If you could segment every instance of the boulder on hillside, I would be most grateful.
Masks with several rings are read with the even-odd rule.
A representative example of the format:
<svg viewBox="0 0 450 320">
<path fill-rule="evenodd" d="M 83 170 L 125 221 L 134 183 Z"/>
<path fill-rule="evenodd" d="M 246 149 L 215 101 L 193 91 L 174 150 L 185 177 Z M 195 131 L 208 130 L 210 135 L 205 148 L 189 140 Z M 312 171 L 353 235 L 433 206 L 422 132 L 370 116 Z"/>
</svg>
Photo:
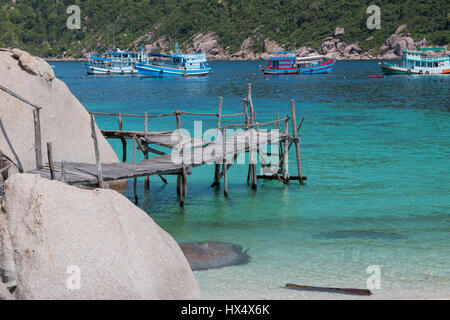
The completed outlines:
<svg viewBox="0 0 450 320">
<path fill-rule="evenodd" d="M 394 34 L 387 38 L 384 44 L 380 47 L 380 51 L 383 59 L 388 59 L 397 58 L 402 55 L 403 49 L 410 50 L 416 50 L 417 46 L 416 44 L 409 34 L 403 34 L 403 32 L 407 26 L 405 25 L 400 25 L 396 30 Z M 395 57 L 392 57 L 394 53 Z"/>
<path fill-rule="evenodd" d="M 144 46 L 143 49 L 144 53 L 146 54 L 154 52 L 156 50 L 163 52 L 167 50 L 169 46 L 169 41 L 171 40 L 167 39 L 164 35 L 153 42 Z M 152 39 L 148 40 L 149 41 Z"/>
<path fill-rule="evenodd" d="M 265 39 L 263 45 L 264 51 L 267 53 L 272 53 L 278 51 L 284 51 L 284 48 L 278 45 L 275 41 L 267 39 Z"/>
<path fill-rule="evenodd" d="M 336 27 L 334 33 L 334 37 L 338 37 L 345 34 L 345 30 L 344 28 Z"/>
<path fill-rule="evenodd" d="M 226 54 L 224 49 L 219 44 L 217 38 L 213 32 L 210 32 L 205 34 L 200 33 L 195 36 L 192 41 L 192 47 L 194 51 L 199 53 L 203 53 L 210 59 L 214 59 L 219 60 L 224 58 Z"/>
<path fill-rule="evenodd" d="M 93 142 L 91 135 L 90 116 L 84 107 L 73 95 L 65 84 L 55 77 L 52 67 L 42 59 L 34 57 L 25 52 L 18 49 L 0 49 L 0 84 L 41 107 L 42 154 L 46 155 L 46 142 L 52 142 L 53 148 L 53 157 L 55 162 L 63 161 L 95 163 L 95 156 Z M 36 168 L 35 151 L 35 132 L 33 110 L 31 106 L 5 92 L 0 89 L 0 153 L 12 160 L 16 167 L 25 172 Z M 96 127 L 102 162 L 118 162 L 118 158 L 109 144 Z M 46 156 L 42 162 L 46 162 Z"/>
<path fill-rule="evenodd" d="M 18 285 L 13 294 L 16 299 L 89 299 L 200 299 L 200 294 L 198 285 L 186 259 L 177 243 L 145 213 L 116 191 L 103 189 L 91 190 L 83 190 L 55 181 L 46 180 L 37 175 L 25 174 L 15 174 L 6 181 L 4 204 L 0 214 L 0 249 L 11 246 L 13 250 L 3 253 L 8 261 L 14 261 L 13 275 Z M 0 260 L 0 275 L 4 274 L 5 269 L 4 260 Z M 1 237 L 6 234 L 10 236 L 10 243 L 5 243 L 9 237 Z"/>
</svg>

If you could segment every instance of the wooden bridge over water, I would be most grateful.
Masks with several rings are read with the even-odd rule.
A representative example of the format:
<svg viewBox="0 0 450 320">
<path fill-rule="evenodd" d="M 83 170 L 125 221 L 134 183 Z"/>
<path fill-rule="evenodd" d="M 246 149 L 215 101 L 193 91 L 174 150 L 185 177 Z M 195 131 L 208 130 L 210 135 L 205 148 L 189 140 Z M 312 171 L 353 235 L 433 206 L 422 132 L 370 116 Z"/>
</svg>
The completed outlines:
<svg viewBox="0 0 450 320">
<path fill-rule="evenodd" d="M 20 97 L 16 97 L 33 106 L 35 115 L 36 169 L 28 172 L 53 180 L 59 180 L 72 185 L 107 187 L 106 182 L 127 179 L 134 179 L 135 202 L 138 202 L 137 191 L 137 177 L 145 177 L 145 187 L 149 189 L 149 176 L 158 176 L 166 183 L 165 175 L 177 175 L 177 192 L 181 206 L 184 206 L 184 200 L 187 194 L 187 182 L 191 168 L 215 162 L 212 187 L 220 188 L 222 177 L 225 197 L 228 197 L 228 171 L 241 154 L 248 153 L 249 157 L 247 181 L 255 191 L 258 179 L 278 180 L 287 184 L 292 180 L 297 180 L 301 185 L 307 179 L 302 174 L 300 151 L 300 140 L 298 134 L 304 120 L 297 126 L 294 100 L 291 100 L 291 114 L 280 119 L 279 114 L 275 120 L 264 123 L 257 123 L 251 92 L 251 85 L 249 85 L 247 98 L 243 99 L 243 112 L 235 114 L 222 114 L 222 98 L 219 98 L 219 107 L 217 113 L 176 112 L 158 115 L 145 115 L 91 112 L 91 130 L 96 159 L 96 164 L 72 162 L 53 162 L 51 141 L 47 143 L 47 164 L 43 165 L 40 126 L 39 107 Z M 118 117 L 118 130 L 102 130 L 102 134 L 108 139 L 118 139 L 122 141 L 123 153 L 122 163 L 102 163 L 95 128 L 95 115 L 101 116 Z M 214 140 L 208 139 L 208 133 L 198 137 L 191 137 L 182 134 L 181 117 L 185 115 L 204 117 L 217 117 L 217 126 Z M 176 117 L 176 129 L 165 131 L 148 131 L 149 120 L 164 117 Z M 143 131 L 123 131 L 123 118 L 143 118 Z M 289 176 L 288 152 L 295 145 L 298 176 Z M 262 152 L 263 146 L 276 145 L 279 151 L 275 163 L 271 163 L 267 156 L 273 161 L 272 152 Z M 243 117 L 244 123 L 223 125 L 223 119 Z M 127 144 L 130 139 L 133 145 L 133 159 L 130 163 L 127 158 Z M 144 159 L 140 164 L 136 162 L 137 149 L 143 153 Z M 258 176 L 256 167 L 257 157 L 261 160 L 262 174 Z M 227 131 L 233 128 L 242 128 L 235 134 L 227 136 Z M 161 152 L 158 147 L 168 148 L 171 152 Z M 292 134 L 289 133 L 289 122 L 292 123 Z M 267 131 L 268 126 L 274 127 Z"/>
</svg>

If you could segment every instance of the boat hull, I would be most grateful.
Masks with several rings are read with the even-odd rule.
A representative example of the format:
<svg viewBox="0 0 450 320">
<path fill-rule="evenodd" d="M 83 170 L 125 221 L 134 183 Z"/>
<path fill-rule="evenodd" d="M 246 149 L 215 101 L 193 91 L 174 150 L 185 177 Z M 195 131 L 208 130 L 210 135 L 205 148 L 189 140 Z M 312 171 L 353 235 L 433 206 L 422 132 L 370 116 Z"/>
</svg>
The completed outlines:
<svg viewBox="0 0 450 320">
<path fill-rule="evenodd" d="M 331 73 L 335 65 L 335 61 L 330 61 L 332 62 L 328 62 L 315 66 L 308 67 L 302 68 L 300 68 L 300 74 L 326 74 Z"/>
<path fill-rule="evenodd" d="M 154 78 L 161 77 L 200 77 L 205 76 L 211 73 L 211 68 L 201 69 L 188 69 L 186 70 L 159 66 L 143 64 L 138 64 L 136 65 L 138 73 L 142 77 L 150 77 Z"/>
<path fill-rule="evenodd" d="M 411 74 L 418 75 L 425 75 L 446 74 L 450 74 L 450 69 L 446 69 L 440 70 L 437 72 L 432 72 L 426 71 L 425 73 L 423 72 L 412 70 L 402 67 L 390 64 L 391 63 L 383 63 L 381 66 L 382 72 L 386 75 L 413 75 Z"/>
<path fill-rule="evenodd" d="M 269 69 L 265 68 L 267 69 L 263 69 L 264 74 L 269 75 L 288 75 L 297 74 L 299 73 L 299 69 L 295 68 L 296 69 L 280 69 L 282 70 L 274 69 Z"/>
<path fill-rule="evenodd" d="M 123 75 L 136 74 L 139 72 L 135 69 L 130 67 L 131 68 L 108 68 L 96 66 L 85 65 L 86 70 L 88 74 L 95 75 L 107 75 L 111 74 L 118 75 Z"/>
</svg>

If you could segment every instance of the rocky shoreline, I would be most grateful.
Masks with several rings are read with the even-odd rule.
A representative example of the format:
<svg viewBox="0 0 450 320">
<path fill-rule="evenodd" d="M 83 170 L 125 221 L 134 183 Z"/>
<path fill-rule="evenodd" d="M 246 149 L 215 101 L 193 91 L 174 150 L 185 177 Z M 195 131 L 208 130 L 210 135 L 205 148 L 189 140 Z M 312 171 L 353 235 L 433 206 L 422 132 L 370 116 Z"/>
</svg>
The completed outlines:
<svg viewBox="0 0 450 320">
<path fill-rule="evenodd" d="M 421 47 L 429 47 L 426 38 L 418 40 L 414 40 L 408 32 L 406 32 L 407 25 L 400 25 L 392 35 L 387 38 L 379 48 L 372 48 L 365 52 L 361 48 L 358 42 L 352 43 L 347 43 L 341 39 L 345 34 L 345 29 L 340 27 L 336 27 L 332 35 L 324 39 L 321 44 L 320 48 L 312 48 L 304 46 L 294 50 L 292 50 L 296 56 L 301 57 L 316 55 L 325 55 L 328 59 L 345 60 L 393 60 L 400 59 L 402 54 L 402 49 L 412 50 L 416 50 Z M 267 60 L 272 52 L 279 51 L 284 51 L 289 49 L 278 44 L 277 42 L 267 38 L 263 42 L 263 52 L 259 53 L 252 52 L 252 48 L 256 41 L 254 37 L 249 37 L 243 41 L 239 51 L 230 53 L 229 48 L 225 48 L 221 46 L 215 33 L 213 32 L 196 34 L 189 43 L 183 43 L 186 53 L 200 52 L 205 53 L 209 61 L 262 61 Z M 171 43 L 173 39 L 164 36 L 154 39 L 154 34 L 150 33 L 136 39 L 128 50 L 139 51 L 141 46 L 146 54 L 154 52 L 172 53 Z M 69 56 L 57 59 L 53 58 L 45 59 L 48 61 L 87 61 L 88 51 L 84 49 L 81 53 L 84 58 L 78 59 Z M 446 55 L 450 53 L 446 44 Z M 372 40 L 369 37 L 367 41 Z"/>
</svg>

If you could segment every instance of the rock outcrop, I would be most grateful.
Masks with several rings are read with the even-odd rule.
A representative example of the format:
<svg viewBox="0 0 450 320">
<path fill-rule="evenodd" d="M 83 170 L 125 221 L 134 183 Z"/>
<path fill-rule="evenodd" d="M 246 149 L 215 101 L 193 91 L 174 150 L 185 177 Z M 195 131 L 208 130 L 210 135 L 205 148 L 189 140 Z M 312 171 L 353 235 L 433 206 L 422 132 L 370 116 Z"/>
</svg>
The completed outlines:
<svg viewBox="0 0 450 320">
<path fill-rule="evenodd" d="M 0 49 L 0 84 L 41 107 L 42 154 L 46 154 L 46 142 L 52 142 L 54 161 L 66 161 L 95 163 L 95 154 L 91 136 L 90 117 L 83 105 L 74 97 L 66 85 L 55 77 L 52 67 L 43 60 L 18 49 Z M 16 167 L 25 172 L 36 168 L 33 107 L 28 105 L 0 89 L 0 153 L 12 160 Z M 118 162 L 118 159 L 112 148 L 97 128 L 97 133 L 102 162 Z"/>
<path fill-rule="evenodd" d="M 341 39 L 346 34 L 344 28 L 337 26 L 332 35 L 324 39 L 320 48 L 316 48 L 302 47 L 294 52 L 300 57 L 323 54 L 331 59 L 344 60 L 377 59 L 396 59 L 401 56 L 403 48 L 413 50 L 427 45 L 427 40 L 424 38 L 415 42 L 409 33 L 405 33 L 407 25 L 400 25 L 394 33 L 385 42 L 379 49 L 380 54 L 378 54 L 374 47 L 364 52 L 358 43 L 347 43 Z M 201 52 L 206 54 L 208 60 L 266 60 L 273 51 L 283 51 L 286 49 L 275 41 L 264 37 L 262 33 L 257 33 L 259 27 L 254 30 L 252 35 L 245 39 L 242 43 L 240 49 L 236 52 L 230 52 L 228 47 L 224 48 L 220 43 L 214 32 L 203 33 L 199 33 L 194 36 L 190 42 L 185 44 L 188 48 L 186 53 Z M 156 50 L 168 53 L 172 51 L 169 47 L 170 40 L 163 37 L 145 46 L 145 52 L 150 52 Z M 152 41 L 153 32 L 137 39 L 135 43 L 147 42 Z M 254 47 L 255 43 L 264 52 L 254 52 Z M 364 41 L 371 41 L 374 37 L 369 37 Z M 430 53 L 430 55 L 437 54 L 442 53 Z"/>
<path fill-rule="evenodd" d="M 345 31 L 344 28 L 336 27 L 333 36 L 325 39 L 322 43 L 322 51 L 328 58 L 333 59 L 341 60 L 346 59 L 351 60 L 362 59 L 362 49 L 358 45 L 358 43 L 351 44 L 347 44 L 338 37 L 345 35 Z M 371 58 L 371 52 L 364 54 L 364 58 Z"/>
<path fill-rule="evenodd" d="M 416 50 L 417 48 L 416 44 L 411 37 L 409 33 L 404 34 L 403 32 L 407 26 L 405 25 L 400 25 L 396 30 L 394 34 L 387 38 L 385 42 L 380 48 L 381 58 L 386 59 L 394 59 L 400 57 L 402 54 L 403 49 L 410 50 Z"/>
<path fill-rule="evenodd" d="M 202 34 L 203 33 L 198 34 L 193 38 L 192 43 L 193 50 L 198 53 L 204 53 L 208 59 L 212 59 L 219 60 L 225 59 L 226 55 L 225 50 L 222 46 L 220 46 L 216 37 L 213 32 L 208 32 L 210 33 Z"/>
<path fill-rule="evenodd" d="M 14 300 L 13 296 L 11 294 L 4 284 L 0 280 L 0 301 L 3 300 Z"/>
<path fill-rule="evenodd" d="M 5 259 L 0 260 L 0 275 L 7 273 L 17 281 L 17 287 L 12 295 L 19 299 L 196 299 L 200 298 L 199 288 L 187 261 L 178 245 L 167 233 L 157 226 L 149 216 L 116 191 L 103 189 L 93 190 L 84 190 L 29 174 L 15 174 L 6 181 L 4 205 L 0 215 L 0 235 L 9 235 L 1 238 L 0 249 L 9 247 L 13 248 L 3 253 L 7 261 L 14 261 L 14 266 L 5 265 Z M 6 243 L 10 237 L 10 243 Z"/>
</svg>

